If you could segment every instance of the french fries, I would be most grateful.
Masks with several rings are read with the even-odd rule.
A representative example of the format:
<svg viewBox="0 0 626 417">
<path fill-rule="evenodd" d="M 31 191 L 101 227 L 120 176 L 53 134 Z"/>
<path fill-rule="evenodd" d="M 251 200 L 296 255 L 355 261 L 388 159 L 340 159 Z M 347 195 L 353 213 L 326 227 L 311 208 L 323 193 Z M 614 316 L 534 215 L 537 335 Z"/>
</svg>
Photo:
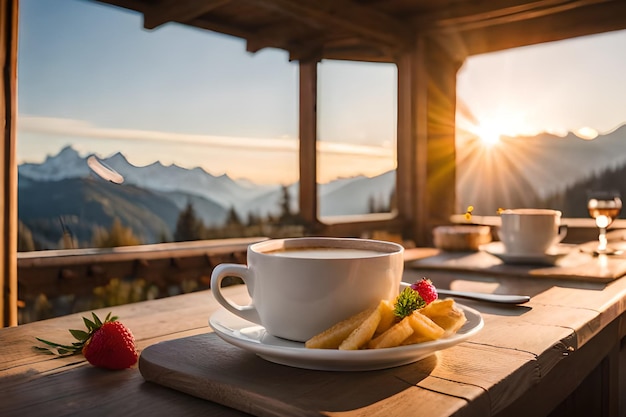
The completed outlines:
<svg viewBox="0 0 626 417">
<path fill-rule="evenodd" d="M 388 300 L 381 300 L 378 306 L 363 311 L 337 324 L 308 340 L 304 346 L 308 348 L 350 350 L 387 348 L 418 343 L 435 340 L 452 335 L 458 331 L 466 321 L 465 313 L 455 304 L 454 299 L 434 300 L 425 307 L 415 311 L 400 320 L 394 315 L 394 304 Z"/>
<path fill-rule="evenodd" d="M 394 307 L 392 302 L 388 300 L 382 300 L 379 306 L 380 313 L 381 315 L 381 319 L 375 332 L 375 335 L 379 335 L 383 333 L 393 326 L 396 318 L 394 312 Z"/>
<path fill-rule="evenodd" d="M 414 332 L 410 322 L 410 316 L 407 316 L 399 322 L 395 324 L 382 334 L 369 342 L 368 347 L 372 349 L 392 347 L 399 345 Z"/>
<path fill-rule="evenodd" d="M 305 347 L 317 349 L 337 349 L 344 340 L 370 315 L 378 308 L 376 307 L 361 312 L 351 317 L 336 324 L 328 329 L 306 341 Z"/>
<path fill-rule="evenodd" d="M 382 300 L 378 307 L 352 332 L 350 334 L 339 346 L 339 350 L 357 350 L 364 346 L 371 339 L 379 324 L 381 319 L 381 306 L 383 303 Z"/>
<path fill-rule="evenodd" d="M 439 326 L 444 329 L 446 335 L 450 335 L 456 333 L 462 326 L 466 322 L 466 318 L 463 312 L 456 305 L 453 299 L 449 298 L 448 299 L 436 300 L 420 310 L 423 315 L 429 318 Z"/>
<path fill-rule="evenodd" d="M 413 331 L 412 335 L 407 339 L 402 341 L 402 344 L 409 344 L 420 343 L 441 338 L 446 331 L 429 318 L 424 315 L 419 311 L 414 311 L 411 315 L 407 317 L 409 319 L 409 323 Z"/>
</svg>

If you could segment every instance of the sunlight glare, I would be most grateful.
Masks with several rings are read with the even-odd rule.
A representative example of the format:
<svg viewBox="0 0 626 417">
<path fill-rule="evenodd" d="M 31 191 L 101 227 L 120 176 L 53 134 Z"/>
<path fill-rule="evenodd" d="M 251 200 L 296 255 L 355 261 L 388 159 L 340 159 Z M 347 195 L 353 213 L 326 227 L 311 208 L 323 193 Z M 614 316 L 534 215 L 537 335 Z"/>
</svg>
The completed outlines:
<svg viewBox="0 0 626 417">
<path fill-rule="evenodd" d="M 520 112 L 507 111 L 506 109 L 501 109 L 490 117 L 481 118 L 478 124 L 474 125 L 472 130 L 480 139 L 483 146 L 490 148 L 500 143 L 502 136 L 507 136 L 511 137 L 523 135 L 531 135 L 535 133 L 529 131 L 525 123 L 524 115 Z"/>
<path fill-rule="evenodd" d="M 477 135 L 484 146 L 488 147 L 496 146 L 495 145 L 500 142 L 501 135 L 501 131 L 495 126 L 483 125 L 477 126 Z"/>
</svg>

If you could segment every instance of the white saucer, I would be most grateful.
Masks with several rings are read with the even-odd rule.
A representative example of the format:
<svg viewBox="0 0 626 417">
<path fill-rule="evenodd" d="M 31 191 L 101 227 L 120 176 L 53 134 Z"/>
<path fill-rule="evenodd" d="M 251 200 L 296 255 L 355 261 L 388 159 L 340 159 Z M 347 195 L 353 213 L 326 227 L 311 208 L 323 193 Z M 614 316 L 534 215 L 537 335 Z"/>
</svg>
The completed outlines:
<svg viewBox="0 0 626 417">
<path fill-rule="evenodd" d="M 562 244 L 558 244 L 551 247 L 545 253 L 529 254 L 523 254 L 507 253 L 503 243 L 498 241 L 479 246 L 479 249 L 497 257 L 505 263 L 510 264 L 552 265 L 555 265 L 557 261 L 570 253 L 573 245 Z"/>
<path fill-rule="evenodd" d="M 224 309 L 220 309 L 210 317 L 209 323 L 217 335 L 227 342 L 244 349 L 255 353 L 259 356 L 271 362 L 299 368 L 330 371 L 362 371 L 383 369 L 408 364 L 422 359 L 433 354 L 437 351 L 453 346 L 467 339 L 477 333 L 484 325 L 482 317 L 478 311 L 456 303 L 465 313 L 467 321 L 464 325 L 455 335 L 435 341 L 392 348 L 351 351 L 342 351 L 335 349 L 306 349 L 303 343 L 290 341 L 269 335 L 263 327 L 240 318 Z"/>
</svg>

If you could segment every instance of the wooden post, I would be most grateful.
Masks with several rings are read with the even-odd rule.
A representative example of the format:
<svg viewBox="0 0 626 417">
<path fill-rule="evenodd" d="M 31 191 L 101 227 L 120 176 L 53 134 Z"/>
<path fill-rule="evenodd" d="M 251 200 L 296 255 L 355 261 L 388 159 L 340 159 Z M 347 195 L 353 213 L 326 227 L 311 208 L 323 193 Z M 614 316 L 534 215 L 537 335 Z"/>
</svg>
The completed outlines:
<svg viewBox="0 0 626 417">
<path fill-rule="evenodd" d="M 417 117 L 416 113 L 418 92 L 416 92 L 418 76 L 415 68 L 416 64 L 416 48 L 402 54 L 397 63 L 398 80 L 397 95 L 397 160 L 396 183 L 396 195 L 398 214 L 405 224 L 405 233 L 403 238 L 412 240 L 418 243 L 419 239 L 418 226 L 420 222 L 417 214 L 419 197 L 418 192 L 418 179 L 425 176 L 425 169 L 423 174 L 418 174 L 416 161 L 418 156 L 417 147 Z"/>
<path fill-rule="evenodd" d="M 426 85 L 427 91 L 427 157 L 426 161 L 427 177 L 426 214 L 429 243 L 431 243 L 432 235 L 431 231 L 434 226 L 450 223 L 450 218 L 458 209 L 456 205 L 456 155 L 455 130 L 457 73 L 462 63 L 451 57 L 437 44 L 431 41 L 426 43 L 425 47 L 423 65 L 428 78 Z M 423 162 L 418 159 L 418 166 Z"/>
<path fill-rule="evenodd" d="M 456 93 L 456 76 L 460 65 L 460 61 L 443 52 L 441 47 L 437 47 L 432 40 L 418 36 L 413 48 L 402 55 L 398 61 L 398 161 L 397 192 L 399 215 L 406 221 L 410 236 L 404 236 L 413 239 L 418 246 L 427 246 L 432 244 L 432 228 L 438 224 L 447 223 L 456 209 L 455 129 Z"/>
<path fill-rule="evenodd" d="M 1 209 L 0 228 L 0 283 L 2 287 L 2 297 L 0 297 L 0 326 L 13 326 L 17 324 L 17 165 L 15 157 L 17 102 L 17 81 L 16 72 L 17 68 L 18 0 L 0 0 L 0 65 L 2 69 L 2 81 L 0 85 L 0 107 L 3 119 L 2 140 L 2 146 L 0 150 L 0 205 Z"/>
<path fill-rule="evenodd" d="M 318 204 L 317 193 L 317 61 L 312 60 L 304 62 L 300 62 L 299 121 L 299 174 L 300 178 L 299 203 L 300 214 L 307 224 L 314 228 L 318 226 L 317 213 Z"/>
</svg>

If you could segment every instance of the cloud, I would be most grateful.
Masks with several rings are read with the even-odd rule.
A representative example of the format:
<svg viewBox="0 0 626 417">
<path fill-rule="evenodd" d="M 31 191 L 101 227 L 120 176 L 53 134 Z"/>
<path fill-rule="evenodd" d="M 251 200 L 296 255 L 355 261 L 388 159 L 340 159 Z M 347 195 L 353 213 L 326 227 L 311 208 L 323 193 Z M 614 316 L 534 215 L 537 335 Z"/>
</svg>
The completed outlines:
<svg viewBox="0 0 626 417">
<path fill-rule="evenodd" d="M 299 147 L 298 140 L 291 138 L 258 138 L 221 136 L 129 129 L 110 128 L 97 126 L 82 120 L 36 116 L 20 115 L 18 119 L 18 128 L 20 132 L 99 139 L 110 139 L 155 142 L 172 142 L 232 149 L 240 149 L 277 152 L 276 151 L 298 152 Z M 359 145 L 335 142 L 318 141 L 318 151 L 327 154 L 362 156 L 380 158 L 394 158 L 394 152 L 392 147 Z"/>
</svg>

